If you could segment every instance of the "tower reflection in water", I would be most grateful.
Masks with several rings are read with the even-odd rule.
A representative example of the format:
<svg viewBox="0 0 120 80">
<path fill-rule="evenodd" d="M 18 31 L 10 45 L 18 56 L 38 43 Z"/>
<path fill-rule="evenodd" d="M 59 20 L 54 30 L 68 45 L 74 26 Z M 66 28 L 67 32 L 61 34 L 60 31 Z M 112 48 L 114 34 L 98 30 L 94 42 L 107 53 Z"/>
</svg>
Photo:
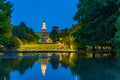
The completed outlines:
<svg viewBox="0 0 120 80">
<path fill-rule="evenodd" d="M 50 53 L 42 53 L 42 57 L 39 62 L 41 62 L 41 68 L 42 76 L 45 76 L 47 67 L 47 63 L 49 62 L 50 58 L 51 57 L 56 58 L 54 57 L 58 58 L 59 56 L 59 60 L 62 60 L 62 56 L 68 56 L 68 53 L 56 53 L 50 54 L 52 53 L 48 54 Z M 58 64 L 61 65 L 61 64 L 62 63 Z"/>
<path fill-rule="evenodd" d="M 42 54 L 42 58 L 43 57 L 41 61 L 41 64 L 42 76 L 45 76 L 47 65 L 49 57 L 48 59 L 48 57 L 49 55 L 45 53 L 46 54 Z"/>
</svg>

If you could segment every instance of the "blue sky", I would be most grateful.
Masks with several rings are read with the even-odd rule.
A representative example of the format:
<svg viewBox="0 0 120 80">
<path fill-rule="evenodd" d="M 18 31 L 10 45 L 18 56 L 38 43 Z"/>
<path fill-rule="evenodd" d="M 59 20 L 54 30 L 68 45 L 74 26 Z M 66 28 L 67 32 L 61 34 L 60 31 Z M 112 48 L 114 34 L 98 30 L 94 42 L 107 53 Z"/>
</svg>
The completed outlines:
<svg viewBox="0 0 120 80">
<path fill-rule="evenodd" d="M 12 24 L 17 25 L 22 21 L 24 21 L 27 25 L 28 26 L 32 28 L 35 32 L 39 32 L 41 31 L 42 23 L 45 19 L 47 26 L 47 31 L 49 32 L 51 31 L 53 26 L 57 26 L 60 28 L 58 29 L 63 29 L 67 27 L 70 28 L 73 24 L 77 23 L 73 20 L 73 17 L 76 11 L 77 11 L 77 7 L 76 6 L 78 2 L 78 0 L 8 0 L 11 1 L 14 5 L 13 7 L 14 11 L 12 12 L 12 16 L 11 20 Z"/>
</svg>

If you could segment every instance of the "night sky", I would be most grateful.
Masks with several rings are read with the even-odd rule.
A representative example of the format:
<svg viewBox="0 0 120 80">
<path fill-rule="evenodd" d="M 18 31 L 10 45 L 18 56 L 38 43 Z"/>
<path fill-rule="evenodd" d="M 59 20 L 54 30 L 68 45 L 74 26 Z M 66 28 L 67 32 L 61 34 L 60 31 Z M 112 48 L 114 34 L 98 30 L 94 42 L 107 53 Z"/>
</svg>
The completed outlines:
<svg viewBox="0 0 120 80">
<path fill-rule="evenodd" d="M 17 25 L 22 21 L 26 23 L 26 25 L 32 28 L 35 32 L 39 32 L 41 31 L 42 23 L 45 19 L 47 26 L 47 31 L 49 32 L 51 31 L 53 26 L 57 26 L 60 28 L 58 29 L 70 28 L 73 24 L 77 23 L 73 20 L 73 15 L 74 17 L 76 10 L 77 12 L 77 6 L 76 8 L 78 1 L 79 0 L 8 0 L 11 1 L 14 5 L 13 7 L 14 11 L 12 12 L 12 16 L 11 20 L 12 24 Z"/>
</svg>

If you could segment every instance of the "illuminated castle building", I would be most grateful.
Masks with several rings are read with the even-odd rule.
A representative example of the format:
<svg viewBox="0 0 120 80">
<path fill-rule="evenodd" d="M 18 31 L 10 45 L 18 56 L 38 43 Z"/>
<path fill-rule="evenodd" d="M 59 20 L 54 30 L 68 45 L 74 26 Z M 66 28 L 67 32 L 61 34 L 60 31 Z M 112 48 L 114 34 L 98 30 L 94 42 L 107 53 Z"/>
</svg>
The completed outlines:
<svg viewBox="0 0 120 80">
<path fill-rule="evenodd" d="M 51 38 L 50 40 L 49 33 L 47 31 L 46 23 L 47 22 L 43 21 L 42 26 L 41 30 L 42 28 L 42 32 L 36 32 L 35 34 L 39 36 L 39 42 L 42 43 L 51 43 Z M 58 29 L 58 26 L 53 26 L 52 30 L 60 31 Z"/>
<path fill-rule="evenodd" d="M 47 30 L 46 26 L 46 23 L 47 22 L 43 21 L 42 28 L 42 32 L 45 33 L 46 33 L 46 28 Z"/>
<path fill-rule="evenodd" d="M 50 37 L 49 39 L 49 34 L 45 31 L 47 31 L 46 24 L 46 22 L 44 21 L 43 21 L 42 26 L 41 30 L 42 28 L 42 33 L 39 34 L 40 39 L 40 43 L 49 43 Z"/>
</svg>

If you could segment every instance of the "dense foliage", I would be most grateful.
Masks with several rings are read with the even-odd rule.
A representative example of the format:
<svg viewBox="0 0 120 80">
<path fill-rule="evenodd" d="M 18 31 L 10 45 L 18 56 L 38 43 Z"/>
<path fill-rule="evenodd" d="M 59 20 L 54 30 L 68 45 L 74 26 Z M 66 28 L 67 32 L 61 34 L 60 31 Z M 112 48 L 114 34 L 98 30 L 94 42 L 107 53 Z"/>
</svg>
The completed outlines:
<svg viewBox="0 0 120 80">
<path fill-rule="evenodd" d="M 59 32 L 56 30 L 52 30 L 50 33 L 49 37 L 50 35 L 50 37 L 54 44 L 55 43 L 59 41 Z"/>
<path fill-rule="evenodd" d="M 76 31 L 78 30 L 76 29 L 79 29 L 78 25 L 73 25 L 72 28 L 69 29 L 67 28 L 57 31 L 58 30 L 52 30 L 51 34 L 50 32 L 50 37 L 54 43 L 59 42 L 60 44 L 58 45 L 62 46 L 60 48 L 66 48 L 75 49 L 76 47 L 75 48 L 76 45 L 74 41 L 76 39 L 71 35 Z M 65 47 L 65 46 L 66 46 L 67 47 Z"/>
<path fill-rule="evenodd" d="M 4 46 L 8 44 L 9 44 L 9 40 L 12 34 L 11 32 L 12 30 L 12 25 L 10 24 L 10 20 L 12 9 L 12 4 L 11 3 L 6 1 L 7 0 L 0 0 L 0 47 Z"/>
<path fill-rule="evenodd" d="M 17 37 L 23 41 L 25 43 L 30 43 L 36 40 L 37 38 L 37 37 L 33 31 L 32 28 L 27 27 L 25 23 L 23 22 L 21 22 L 18 26 L 14 26 L 12 31 L 13 35 Z"/>
<path fill-rule="evenodd" d="M 20 39 L 16 37 L 12 36 L 9 38 L 9 43 L 4 45 L 6 46 L 4 47 L 6 47 L 11 50 L 12 49 L 16 49 L 20 48 L 22 43 Z"/>
<path fill-rule="evenodd" d="M 65 38 L 67 35 L 68 37 L 70 32 L 68 28 L 66 28 L 61 30 L 60 29 L 59 34 L 60 38 Z"/>
<path fill-rule="evenodd" d="M 120 11 L 119 12 L 120 5 L 120 1 L 118 0 L 102 0 L 104 1 L 96 0 L 92 0 L 94 1 L 88 0 L 79 0 L 78 6 L 76 7 L 78 7 L 78 11 L 76 13 L 74 17 L 74 20 L 78 21 L 78 24 L 82 27 L 79 30 L 74 33 L 74 37 L 76 38 L 76 42 L 79 44 L 78 47 L 79 48 L 87 46 L 85 45 L 93 46 L 93 47 L 98 45 L 101 46 L 111 46 L 111 48 L 114 48 L 116 44 L 117 43 L 119 42 L 117 38 L 117 41 L 116 38 L 120 37 L 120 36 L 116 34 L 119 34 L 119 23 L 116 29 L 116 22 L 119 17 Z M 119 45 L 118 43 L 117 45 Z"/>
</svg>

